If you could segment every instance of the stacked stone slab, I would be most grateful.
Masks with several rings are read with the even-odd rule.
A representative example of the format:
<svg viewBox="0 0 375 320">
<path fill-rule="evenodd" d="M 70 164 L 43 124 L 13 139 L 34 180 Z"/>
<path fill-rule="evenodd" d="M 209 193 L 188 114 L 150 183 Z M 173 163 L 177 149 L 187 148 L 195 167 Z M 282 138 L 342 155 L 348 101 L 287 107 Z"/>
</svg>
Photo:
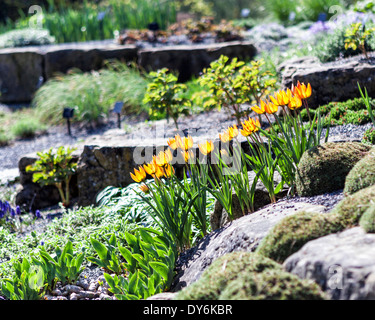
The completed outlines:
<svg viewBox="0 0 375 320">
<path fill-rule="evenodd" d="M 193 75 L 197 76 L 201 71 L 222 54 L 226 55 L 231 58 L 252 59 L 256 53 L 256 48 L 249 42 L 231 42 L 209 45 L 174 46 L 146 49 L 141 50 L 134 45 L 119 45 L 108 41 L 100 42 L 75 43 L 34 47 L 7 49 L 0 50 L 0 102 L 7 103 L 25 103 L 30 102 L 38 88 L 47 80 L 60 73 L 66 73 L 72 69 L 78 69 L 84 72 L 101 69 L 107 60 L 118 60 L 126 62 L 135 62 L 148 71 L 166 67 L 179 73 L 181 80 L 187 80 Z"/>
</svg>

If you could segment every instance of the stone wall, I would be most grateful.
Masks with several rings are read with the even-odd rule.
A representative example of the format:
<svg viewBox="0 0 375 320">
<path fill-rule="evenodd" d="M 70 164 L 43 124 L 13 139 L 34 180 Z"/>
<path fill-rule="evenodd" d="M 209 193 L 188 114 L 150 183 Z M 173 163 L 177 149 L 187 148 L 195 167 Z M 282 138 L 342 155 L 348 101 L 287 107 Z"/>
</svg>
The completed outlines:
<svg viewBox="0 0 375 320">
<path fill-rule="evenodd" d="M 341 102 L 361 96 L 357 84 L 358 82 L 362 89 L 366 88 L 370 97 L 375 96 L 375 68 L 374 59 L 370 62 L 360 58 L 363 56 L 358 56 L 332 63 L 320 63 L 318 59 L 314 57 L 309 57 L 295 58 L 287 61 L 280 65 L 278 69 L 282 76 L 282 86 L 289 88 L 298 81 L 311 84 L 313 90 L 313 94 L 308 100 L 309 106 L 314 107 L 326 104 L 332 101 Z"/>
<path fill-rule="evenodd" d="M 174 46 L 145 49 L 141 50 L 133 45 L 120 45 L 108 42 L 94 42 L 65 44 L 0 50 L 0 102 L 7 103 L 17 103 L 30 102 L 37 89 L 47 80 L 59 73 L 65 73 L 72 69 L 79 69 L 83 71 L 99 70 L 103 67 L 106 60 L 121 60 L 127 62 L 136 62 L 147 70 L 155 70 L 166 67 L 179 72 L 181 80 L 188 80 L 192 75 L 196 75 L 222 54 L 245 59 L 252 59 L 256 53 L 256 48 L 249 42 L 231 42 L 209 45 Z"/>
</svg>

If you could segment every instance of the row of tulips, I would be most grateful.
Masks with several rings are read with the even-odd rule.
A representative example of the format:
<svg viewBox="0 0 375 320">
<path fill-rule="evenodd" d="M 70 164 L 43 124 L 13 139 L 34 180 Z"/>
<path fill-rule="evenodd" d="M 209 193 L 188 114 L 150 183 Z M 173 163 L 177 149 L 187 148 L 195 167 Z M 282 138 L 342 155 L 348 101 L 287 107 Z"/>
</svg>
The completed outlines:
<svg viewBox="0 0 375 320">
<path fill-rule="evenodd" d="M 208 233 L 206 210 L 206 192 L 211 193 L 222 205 L 231 220 L 235 218 L 232 209 L 233 193 L 238 197 L 243 215 L 254 211 L 254 198 L 256 182 L 260 179 L 269 192 L 271 202 L 275 202 L 278 194 L 286 183 L 291 194 L 294 192 L 295 175 L 298 174 L 297 165 L 304 151 L 320 143 L 322 132 L 321 119 L 318 113 L 307 127 L 303 124 L 299 111 L 303 104 L 308 111 L 307 99 L 312 95 L 311 85 L 298 82 L 296 86 L 276 93 L 267 100 L 251 108 L 256 114 L 264 114 L 270 125 L 270 130 L 263 130 L 259 119 L 250 118 L 241 122 L 241 126 L 233 125 L 219 135 L 219 144 L 208 141 L 198 144 L 200 156 L 196 156 L 197 150 L 193 148 L 194 142 L 191 136 L 183 137 L 177 135 L 167 141 L 169 148 L 154 156 L 151 162 L 140 166 L 131 175 L 134 181 L 141 183 L 140 188 L 145 193 L 151 194 L 150 198 L 140 193 L 140 195 L 153 209 L 153 217 L 163 230 L 167 230 L 181 251 L 189 247 L 191 243 L 192 226 L 198 226 L 203 237 Z M 179 155 L 184 159 L 185 167 L 182 179 L 177 177 L 172 165 L 173 159 Z M 242 150 L 239 136 L 240 132 L 247 140 L 250 152 L 246 153 Z M 283 179 L 277 186 L 274 182 L 274 175 L 277 170 Z M 250 183 L 248 175 L 249 168 L 256 173 L 255 179 Z M 275 113 L 280 107 L 284 109 L 284 116 L 280 117 Z M 275 122 L 271 122 L 270 115 L 275 117 Z M 149 176 L 154 179 L 146 180 Z M 277 131 L 275 125 L 279 126 Z"/>
</svg>

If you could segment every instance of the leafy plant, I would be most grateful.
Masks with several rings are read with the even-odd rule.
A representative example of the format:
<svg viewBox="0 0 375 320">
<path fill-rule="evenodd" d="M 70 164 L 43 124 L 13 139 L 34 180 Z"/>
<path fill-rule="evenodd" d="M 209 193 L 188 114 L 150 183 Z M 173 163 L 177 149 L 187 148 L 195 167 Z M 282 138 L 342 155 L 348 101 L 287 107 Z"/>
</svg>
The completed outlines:
<svg viewBox="0 0 375 320">
<path fill-rule="evenodd" d="M 204 104 L 205 108 L 215 105 L 219 108 L 225 107 L 236 119 L 238 125 L 241 125 L 241 119 L 248 112 L 242 112 L 241 105 L 249 101 L 259 103 L 261 98 L 269 93 L 274 86 L 277 80 L 271 78 L 269 72 L 262 72 L 260 68 L 264 64 L 264 60 L 252 61 L 249 65 L 245 65 L 245 62 L 239 61 L 235 58 L 228 63 L 229 58 L 223 55 L 219 59 L 211 63 L 209 68 L 203 70 L 203 74 L 198 80 L 201 85 L 206 86 L 210 89 L 210 98 Z"/>
<path fill-rule="evenodd" d="M 90 256 L 89 260 L 103 267 L 107 270 L 116 271 L 114 277 L 105 272 L 104 276 L 110 288 L 109 290 L 114 293 L 117 299 L 124 300 L 132 300 L 145 299 L 150 296 L 168 289 L 173 279 L 173 273 L 176 256 L 176 248 L 169 239 L 163 236 L 161 232 L 155 230 L 150 228 L 138 228 L 135 235 L 125 232 L 122 236 L 127 244 L 127 247 L 117 246 L 119 252 L 124 262 L 120 262 L 119 258 L 113 253 L 117 241 L 116 237 L 113 233 L 109 241 L 110 246 L 101 244 L 97 241 L 92 242 L 101 259 L 94 259 Z"/>
<path fill-rule="evenodd" d="M 72 152 L 76 149 L 68 147 L 66 150 L 64 146 L 60 146 L 55 153 L 52 147 L 46 153 L 38 152 L 39 159 L 33 164 L 26 167 L 26 172 L 34 172 L 33 177 L 33 182 L 38 183 L 43 186 L 46 185 L 55 185 L 58 190 L 64 206 L 69 206 L 70 202 L 70 196 L 69 183 L 73 174 L 74 174 L 77 165 L 78 164 L 72 161 Z M 63 187 L 63 182 L 65 186 L 65 193 Z"/>
<path fill-rule="evenodd" d="M 39 253 L 41 261 L 36 260 L 38 259 L 33 258 L 33 262 L 39 265 L 44 271 L 47 276 L 46 280 L 51 289 L 53 288 L 54 280 L 55 275 L 63 284 L 71 284 L 76 281 L 83 270 L 82 264 L 84 257 L 84 253 L 80 253 L 78 254 L 74 253 L 73 248 L 72 242 L 68 241 L 62 251 L 58 246 L 55 250 L 55 254 L 51 256 L 42 246 L 42 248 Z"/>
<path fill-rule="evenodd" d="M 12 279 L 6 278 L 1 283 L 1 291 L 8 299 L 13 300 L 40 300 L 44 294 L 45 290 L 44 278 L 44 274 L 42 268 L 37 267 L 33 265 L 25 258 L 21 262 L 16 262 L 13 267 L 15 272 Z"/>
<path fill-rule="evenodd" d="M 90 239 L 91 243 L 99 257 L 99 259 L 92 256 L 87 258 L 91 262 L 96 264 L 106 270 L 111 271 L 117 274 L 120 274 L 124 272 L 124 268 L 121 263 L 118 255 L 117 246 L 117 240 L 115 234 L 111 234 L 110 238 L 107 240 L 107 244 L 104 244 L 94 238 Z"/>
<path fill-rule="evenodd" d="M 375 32 L 375 28 L 370 28 L 366 29 L 365 25 L 361 23 L 354 23 L 346 30 L 345 35 L 345 49 L 351 48 L 355 51 L 358 47 L 368 60 L 369 58 L 366 48 L 366 41 L 368 40 L 369 36 L 373 34 Z"/>
<path fill-rule="evenodd" d="M 180 115 L 189 113 L 190 101 L 181 96 L 181 93 L 187 89 L 186 85 L 177 83 L 177 77 L 168 71 L 167 67 L 154 72 L 150 72 L 151 81 L 147 87 L 143 102 L 150 105 L 150 109 L 149 113 L 152 119 L 158 119 L 165 116 L 168 121 L 171 116 L 178 130 L 178 125 L 177 121 Z"/>
</svg>

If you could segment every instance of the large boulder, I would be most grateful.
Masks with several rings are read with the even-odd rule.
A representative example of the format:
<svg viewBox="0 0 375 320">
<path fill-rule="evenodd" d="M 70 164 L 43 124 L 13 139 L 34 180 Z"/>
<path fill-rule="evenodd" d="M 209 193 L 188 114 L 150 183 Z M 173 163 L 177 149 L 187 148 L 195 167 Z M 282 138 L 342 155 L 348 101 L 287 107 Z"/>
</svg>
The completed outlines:
<svg viewBox="0 0 375 320">
<path fill-rule="evenodd" d="M 352 194 L 362 189 L 375 184 L 375 147 L 364 158 L 357 162 L 348 174 L 345 181 L 344 194 Z"/>
<path fill-rule="evenodd" d="M 44 76 L 43 63 L 44 59 L 42 54 L 34 47 L 30 48 L 0 49 L 0 102 L 7 103 L 20 103 L 32 101 L 33 96 L 36 91 L 44 81 Z"/>
<path fill-rule="evenodd" d="M 262 239 L 268 234 L 269 230 L 285 217 L 296 214 L 299 210 L 322 212 L 326 208 L 323 206 L 313 205 L 301 202 L 293 204 L 289 204 L 284 201 L 270 205 L 262 209 L 238 219 L 222 228 L 212 232 L 203 239 L 194 247 L 182 254 L 177 261 L 177 273 L 172 286 L 172 291 L 177 291 L 186 286 L 198 280 L 203 272 L 214 261 L 218 258 L 228 253 L 236 251 L 245 251 L 250 252 L 255 251 Z"/>
<path fill-rule="evenodd" d="M 303 154 L 298 165 L 298 171 L 296 175 L 296 190 L 299 196 L 312 196 L 343 189 L 345 184 L 345 179 L 347 175 L 357 162 L 363 158 L 369 151 L 371 147 L 367 145 L 355 142 L 333 143 L 328 143 L 319 145 L 308 150 Z"/>
<path fill-rule="evenodd" d="M 340 60 L 340 62 L 322 63 L 315 57 L 294 58 L 286 61 L 277 68 L 282 77 L 282 85 L 290 88 L 293 83 L 296 84 L 298 80 L 305 83 L 310 83 L 313 89 L 313 94 L 308 100 L 310 107 L 315 107 L 326 104 L 332 101 L 345 101 L 359 96 L 358 82 L 362 88 L 366 87 L 368 92 L 369 96 L 375 96 L 375 65 L 370 63 L 358 56 L 354 58 Z"/>
<path fill-rule="evenodd" d="M 364 230 L 358 226 L 340 233 L 329 235 L 309 242 L 300 250 L 288 258 L 284 263 L 285 270 L 292 273 L 303 279 L 310 279 L 315 281 L 331 299 L 338 300 L 375 300 L 375 234 L 366 234 Z"/>
<path fill-rule="evenodd" d="M 283 300 L 291 299 L 306 300 L 323 300 L 324 296 L 318 286 L 310 281 L 302 281 L 295 276 L 282 270 L 281 266 L 269 259 L 253 253 L 243 252 L 234 252 L 225 255 L 217 259 L 202 275 L 200 279 L 177 294 L 174 299 L 179 300 Z"/>
<path fill-rule="evenodd" d="M 256 49 L 252 43 L 248 42 L 228 42 L 224 43 L 204 45 L 186 45 L 157 48 L 150 48 L 139 51 L 138 58 L 138 64 L 143 68 L 149 71 L 152 70 L 157 70 L 165 67 L 178 72 L 180 81 L 187 81 L 193 76 L 198 77 L 204 68 L 208 68 L 212 61 L 216 60 L 222 55 L 226 55 L 231 59 L 236 57 L 242 59 L 252 59 L 256 53 Z"/>
</svg>

